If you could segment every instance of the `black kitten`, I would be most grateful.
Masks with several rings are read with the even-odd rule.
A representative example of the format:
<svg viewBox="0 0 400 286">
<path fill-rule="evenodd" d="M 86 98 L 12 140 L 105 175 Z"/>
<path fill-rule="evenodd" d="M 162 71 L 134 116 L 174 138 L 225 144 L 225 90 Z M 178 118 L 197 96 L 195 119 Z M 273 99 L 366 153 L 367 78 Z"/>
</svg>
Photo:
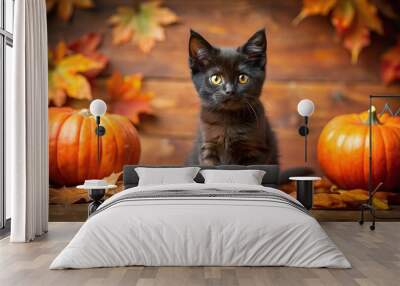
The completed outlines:
<svg viewBox="0 0 400 286">
<path fill-rule="evenodd" d="M 243 46 L 236 48 L 222 48 L 214 47 L 210 44 L 198 33 L 191 31 L 189 46 L 189 62 L 192 74 L 192 79 L 201 100 L 201 106 L 200 119 L 197 137 L 192 153 L 187 163 L 205 165 L 234 164 L 246 165 L 255 164 L 278 164 L 278 148 L 274 133 L 265 115 L 263 106 L 259 99 L 265 78 L 266 52 L 266 39 L 265 30 L 259 30 Z"/>
</svg>

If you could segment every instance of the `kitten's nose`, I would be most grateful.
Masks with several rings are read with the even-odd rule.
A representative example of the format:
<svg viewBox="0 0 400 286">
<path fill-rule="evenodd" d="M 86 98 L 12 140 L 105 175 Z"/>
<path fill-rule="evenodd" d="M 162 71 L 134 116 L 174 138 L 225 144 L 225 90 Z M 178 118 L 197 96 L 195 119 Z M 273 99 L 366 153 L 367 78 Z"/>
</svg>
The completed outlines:
<svg viewBox="0 0 400 286">
<path fill-rule="evenodd" d="M 227 95 L 232 95 L 233 93 L 233 86 L 229 84 L 226 84 L 225 89 L 226 96 Z"/>
</svg>

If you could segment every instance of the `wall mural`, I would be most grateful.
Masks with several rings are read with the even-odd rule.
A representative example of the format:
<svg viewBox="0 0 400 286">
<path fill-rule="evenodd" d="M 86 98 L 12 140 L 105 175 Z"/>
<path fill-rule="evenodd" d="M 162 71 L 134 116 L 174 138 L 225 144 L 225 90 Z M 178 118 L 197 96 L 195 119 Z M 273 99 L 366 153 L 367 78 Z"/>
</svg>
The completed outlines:
<svg viewBox="0 0 400 286">
<path fill-rule="evenodd" d="M 282 170 L 310 168 L 324 178 L 315 184 L 314 209 L 357 209 L 368 200 L 368 122 L 372 119 L 374 131 L 374 181 L 384 183 L 372 201 L 376 209 L 398 211 L 400 202 L 400 151 L 400 117 L 394 116 L 400 111 L 400 100 L 376 101 L 375 110 L 368 111 L 370 94 L 400 94 L 400 43 L 397 39 L 400 25 L 400 6 L 392 1 L 300 1 L 189 1 L 148 1 L 90 0 L 68 1 L 47 0 L 49 48 L 49 92 L 50 220 L 85 220 L 88 200 L 86 191 L 74 188 L 86 179 L 103 178 L 119 187 L 109 191 L 108 196 L 122 190 L 121 171 L 124 164 L 157 164 L 181 165 L 187 162 L 219 165 L 222 156 L 229 163 L 279 163 Z M 232 94 L 250 98 L 233 102 L 220 100 L 232 114 L 239 103 L 248 106 L 246 114 L 237 114 L 238 136 L 245 131 L 253 145 L 264 139 L 263 148 L 224 150 L 207 147 L 205 152 L 200 152 L 196 142 L 198 128 L 214 133 L 213 120 L 223 130 L 224 126 L 219 119 L 221 112 L 212 112 L 210 97 L 224 80 L 223 75 L 210 77 L 210 85 L 203 86 L 200 64 L 212 59 L 213 46 L 241 47 L 240 52 L 252 56 L 253 61 L 237 79 L 248 88 L 232 90 Z M 297 103 L 306 97 L 315 103 L 315 112 L 309 121 L 308 160 L 304 161 L 303 138 L 297 132 L 304 119 L 297 114 Z M 107 114 L 101 118 L 107 133 L 101 137 L 101 161 L 97 159 L 96 119 L 88 111 L 91 100 L 99 98 L 107 102 Z M 280 188 L 295 197 L 295 183 L 285 183 Z M 255 118 L 261 129 L 247 130 L 248 122 Z M 266 79 L 263 86 L 263 75 L 256 71 L 266 63 Z M 229 66 L 220 65 L 219 69 L 230 76 Z M 257 47 L 267 46 L 267 59 Z M 266 27 L 266 39 L 259 29 Z M 192 83 L 191 72 L 196 75 Z M 196 90 L 203 90 L 199 97 Z"/>
</svg>

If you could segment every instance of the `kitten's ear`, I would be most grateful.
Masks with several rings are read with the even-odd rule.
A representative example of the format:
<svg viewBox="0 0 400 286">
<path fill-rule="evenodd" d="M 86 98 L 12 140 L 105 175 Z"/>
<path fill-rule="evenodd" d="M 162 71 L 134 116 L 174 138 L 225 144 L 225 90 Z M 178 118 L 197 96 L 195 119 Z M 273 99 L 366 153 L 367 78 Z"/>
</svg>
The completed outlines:
<svg viewBox="0 0 400 286">
<path fill-rule="evenodd" d="M 266 36 L 265 29 L 262 29 L 258 31 L 252 36 L 250 38 L 244 45 L 239 48 L 240 51 L 247 56 L 250 61 L 254 61 L 263 66 L 265 66 L 266 58 L 266 53 L 267 41 Z"/>
<path fill-rule="evenodd" d="M 190 31 L 189 48 L 189 62 L 192 69 L 195 65 L 199 65 L 206 66 L 209 62 L 214 49 L 211 44 L 208 43 L 201 35 L 196 32 L 192 30 Z"/>
</svg>

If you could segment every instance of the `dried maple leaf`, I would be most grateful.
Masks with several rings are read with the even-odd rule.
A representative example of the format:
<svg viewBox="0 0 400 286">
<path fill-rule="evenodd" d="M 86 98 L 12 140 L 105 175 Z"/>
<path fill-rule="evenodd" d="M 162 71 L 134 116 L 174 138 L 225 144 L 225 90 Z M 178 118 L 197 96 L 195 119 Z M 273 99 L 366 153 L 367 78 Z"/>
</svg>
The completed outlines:
<svg viewBox="0 0 400 286">
<path fill-rule="evenodd" d="M 400 40 L 398 40 L 397 45 L 390 49 L 386 52 L 383 55 L 381 59 L 381 77 L 385 84 L 389 84 L 394 81 L 396 80 L 400 80 Z"/>
<path fill-rule="evenodd" d="M 356 63 L 362 49 L 370 44 L 370 31 L 373 31 L 379 34 L 383 34 L 383 25 L 378 15 L 378 11 L 375 5 L 368 0 L 303 0 L 303 8 L 299 15 L 295 18 L 294 22 L 297 24 L 307 16 L 320 14 L 323 15 L 327 15 L 331 12 L 331 21 L 335 28 L 337 33 L 342 39 L 344 45 L 351 53 L 352 63 Z"/>
<path fill-rule="evenodd" d="M 370 33 L 367 27 L 366 28 L 358 18 L 356 22 L 343 36 L 343 43 L 346 48 L 351 52 L 351 55 L 352 63 L 357 63 L 358 58 L 360 53 L 362 49 L 370 44 Z"/>
<path fill-rule="evenodd" d="M 73 11 L 75 7 L 79 8 L 86 9 L 94 7 L 94 2 L 91 0 L 46 0 L 47 12 L 51 12 L 50 11 L 57 6 L 57 13 L 58 17 L 65 21 L 68 21 L 71 17 L 73 13 Z"/>
<path fill-rule="evenodd" d="M 332 9 L 335 5 L 337 1 L 338 0 L 303 0 L 303 6 L 301 11 L 299 15 L 295 18 L 293 22 L 297 25 L 299 23 L 305 18 L 309 16 L 316 15 L 327 15 Z"/>
<path fill-rule="evenodd" d="M 355 17 L 354 17 L 352 26 L 347 32 L 342 35 L 343 37 L 344 46 L 351 52 L 352 63 L 357 63 L 359 55 L 362 49 L 370 44 L 370 31 L 374 31 L 380 34 L 384 33 L 382 23 L 377 14 L 377 8 L 366 0 L 354 0 L 354 5 L 356 13 Z M 349 0 L 342 0 L 350 3 Z"/>
<path fill-rule="evenodd" d="M 378 11 L 376 7 L 367 0 L 353 0 L 357 9 L 357 16 L 360 22 L 367 28 L 372 31 L 376 31 L 379 35 L 383 33 L 383 27 L 382 22 L 378 16 Z M 351 0 L 347 0 L 345 1 L 349 1 Z"/>
<path fill-rule="evenodd" d="M 91 70 L 83 74 L 87 77 L 93 78 L 102 72 L 106 66 L 108 62 L 108 57 L 102 54 L 97 51 L 102 41 L 101 34 L 92 32 L 93 33 L 88 33 L 82 36 L 76 40 L 69 43 L 67 48 L 74 53 L 78 53 L 83 55 L 96 61 L 100 64 L 100 68 Z"/>
<path fill-rule="evenodd" d="M 104 181 L 108 184 L 112 185 L 116 185 L 121 176 L 123 172 L 122 171 L 120 172 L 114 173 L 114 172 L 112 173 L 108 176 L 103 178 Z"/>
<path fill-rule="evenodd" d="M 100 68 L 101 64 L 96 61 L 81 54 L 66 55 L 66 45 L 63 41 L 57 45 L 54 51 L 49 53 L 49 101 L 54 103 L 54 105 L 59 106 L 64 105 L 68 96 L 79 99 L 91 99 L 91 88 L 89 83 L 85 76 L 81 73 Z"/>
<path fill-rule="evenodd" d="M 112 112 L 126 116 L 135 124 L 139 124 L 139 114 L 152 114 L 152 109 L 150 103 L 151 98 L 154 97 L 152 93 L 141 91 L 143 75 L 137 74 L 123 76 L 118 72 L 114 72 L 107 81 L 107 89 L 111 101 L 109 105 Z"/>
<path fill-rule="evenodd" d="M 331 20 L 338 33 L 338 34 L 342 35 L 350 29 L 352 23 L 356 13 L 355 8 L 350 1 L 343 1 L 339 0 L 332 13 L 333 13 L 332 16 Z"/>
<path fill-rule="evenodd" d="M 385 17 L 390 18 L 388 19 L 396 20 L 400 18 L 399 3 L 396 4 L 396 1 L 386 0 L 371 0 L 371 1 Z"/>
<path fill-rule="evenodd" d="M 136 11 L 130 7 L 124 6 L 118 7 L 116 13 L 109 19 L 110 23 L 113 27 L 112 35 L 114 44 L 119 45 L 130 41 L 138 46 L 145 53 L 149 52 L 154 46 L 156 41 L 163 41 L 165 37 L 163 26 L 165 26 L 176 22 L 178 18 L 174 12 L 167 8 L 160 7 L 161 5 L 161 1 L 154 1 L 140 4 L 138 11 Z"/>
</svg>

